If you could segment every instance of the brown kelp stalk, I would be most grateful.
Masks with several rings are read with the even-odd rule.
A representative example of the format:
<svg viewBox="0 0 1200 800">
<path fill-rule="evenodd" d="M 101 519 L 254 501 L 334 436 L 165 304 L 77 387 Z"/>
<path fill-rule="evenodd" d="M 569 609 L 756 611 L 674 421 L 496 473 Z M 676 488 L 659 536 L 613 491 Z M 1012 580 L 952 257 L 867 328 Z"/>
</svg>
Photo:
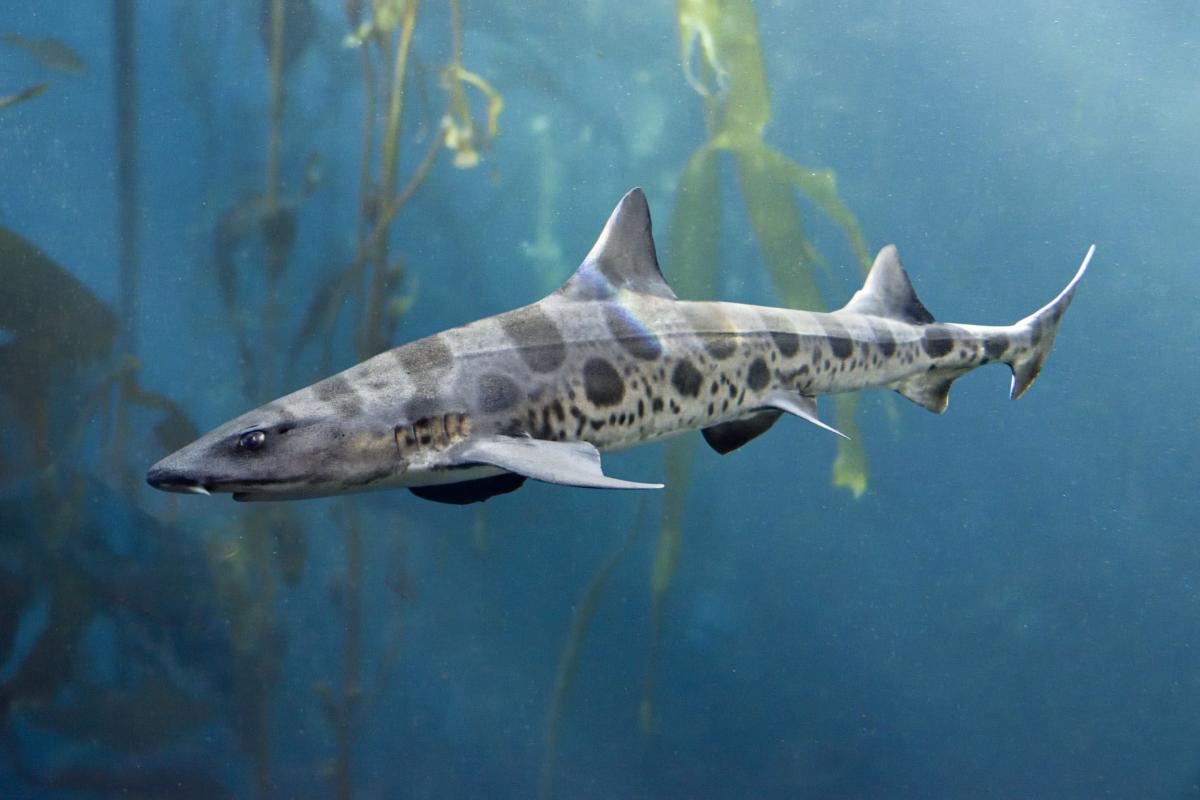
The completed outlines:
<svg viewBox="0 0 1200 800">
<path fill-rule="evenodd" d="M 405 4 L 398 41 L 395 46 L 389 101 L 385 129 L 383 135 L 381 198 L 390 202 L 397 184 L 399 140 L 405 95 L 405 81 L 412 36 L 416 20 L 418 0 L 411 0 Z M 365 358 L 386 347 L 388 342 L 380 337 L 383 327 L 384 305 L 390 269 L 387 229 L 391 219 L 381 219 L 381 232 L 373 242 L 374 267 L 366 312 L 360 339 L 360 357 Z"/>
<path fill-rule="evenodd" d="M 119 348 L 128 354 L 136 351 L 138 255 L 137 222 L 137 82 L 135 58 L 136 38 L 136 8 L 134 0 L 113 0 L 112 11 L 113 37 L 113 56 L 117 153 L 117 199 L 119 263 L 119 317 L 121 321 Z M 129 410 L 124 397 L 118 396 L 110 446 L 110 462 L 122 490 L 132 495 L 138 485 L 126 455 L 130 435 Z"/>
<path fill-rule="evenodd" d="M 400 211 L 423 184 L 448 141 L 445 125 L 432 139 L 411 175 L 402 183 L 400 171 L 407 80 L 418 9 L 418 0 L 379 0 L 372 4 L 373 19 L 362 20 L 362 2 L 351 0 L 344 5 L 353 30 L 349 42 L 360 46 L 366 100 L 360 178 L 361 199 L 355 260 L 327 279 L 313 300 L 294 346 L 294 353 L 336 324 L 341 309 L 352 299 L 354 343 L 358 358 L 367 359 L 390 346 L 397 325 L 412 299 L 397 294 L 405 277 L 401 263 L 390 254 L 390 227 Z M 340 687 L 336 693 L 326 685 L 317 688 L 324 702 L 325 715 L 335 733 L 335 759 L 329 770 L 337 797 L 347 800 L 353 793 L 352 759 L 361 704 L 363 523 L 354 503 L 342 505 L 342 533 L 346 548 L 346 562 L 338 593 L 344 618 L 345 637 Z M 460 76 L 461 23 L 457 1 L 451 0 L 452 74 Z M 379 115 L 383 118 L 376 162 L 374 128 Z M 466 78 L 453 77 L 450 88 L 453 93 Z M 463 102 L 460 111 L 471 124 L 469 107 Z M 371 165 L 378 162 L 378 178 L 372 176 Z M 395 659 L 388 657 L 384 669 Z M 385 108 L 376 107 L 386 98 Z"/>
</svg>

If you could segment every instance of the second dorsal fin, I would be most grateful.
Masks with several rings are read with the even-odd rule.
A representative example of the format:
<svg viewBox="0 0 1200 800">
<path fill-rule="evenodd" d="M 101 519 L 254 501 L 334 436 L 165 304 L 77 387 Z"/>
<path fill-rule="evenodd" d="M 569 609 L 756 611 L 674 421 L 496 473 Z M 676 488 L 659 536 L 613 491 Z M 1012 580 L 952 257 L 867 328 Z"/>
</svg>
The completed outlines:
<svg viewBox="0 0 1200 800">
<path fill-rule="evenodd" d="M 657 261 L 648 206 L 645 195 L 640 188 L 634 188 L 627 193 L 617 205 L 592 249 L 572 277 L 556 293 L 568 299 L 587 300 L 608 298 L 623 289 L 670 299 L 677 299 L 674 293 L 663 277 Z"/>
<path fill-rule="evenodd" d="M 904 269 L 895 246 L 889 244 L 879 252 L 862 288 L 856 293 L 841 311 L 900 320 L 912 324 L 928 324 L 934 322 L 934 318 L 918 298 Z"/>
</svg>

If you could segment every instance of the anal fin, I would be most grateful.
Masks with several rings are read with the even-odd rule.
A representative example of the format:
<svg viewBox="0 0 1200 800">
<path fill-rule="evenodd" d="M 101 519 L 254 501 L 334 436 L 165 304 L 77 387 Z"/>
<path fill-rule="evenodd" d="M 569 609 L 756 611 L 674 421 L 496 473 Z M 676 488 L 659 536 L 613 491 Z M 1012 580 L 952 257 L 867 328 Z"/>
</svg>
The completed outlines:
<svg viewBox="0 0 1200 800">
<path fill-rule="evenodd" d="M 767 406 L 799 417 L 824 429 L 844 438 L 849 439 L 846 435 L 819 419 L 817 406 L 815 398 L 795 392 L 789 392 L 780 390 L 772 393 L 768 398 Z"/>
<path fill-rule="evenodd" d="M 518 475 L 549 483 L 590 488 L 619 489 L 662 489 L 662 484 L 641 483 L 613 478 L 602 474 L 599 450 L 588 442 L 560 442 L 521 437 L 497 435 L 464 443 L 455 453 L 455 459 L 464 464 L 470 463 L 494 466 Z"/>
<path fill-rule="evenodd" d="M 734 451 L 765 432 L 779 419 L 783 412 L 777 409 L 767 409 L 743 418 L 707 427 L 702 430 L 703 437 L 713 450 L 722 455 Z"/>
</svg>

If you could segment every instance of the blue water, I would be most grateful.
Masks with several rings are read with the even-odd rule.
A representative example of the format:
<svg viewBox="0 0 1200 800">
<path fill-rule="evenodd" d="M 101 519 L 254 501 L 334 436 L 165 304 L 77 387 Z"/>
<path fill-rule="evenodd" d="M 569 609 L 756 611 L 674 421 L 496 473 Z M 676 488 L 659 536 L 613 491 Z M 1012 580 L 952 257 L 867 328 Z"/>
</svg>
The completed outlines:
<svg viewBox="0 0 1200 800">
<path fill-rule="evenodd" d="M 1196 275 L 1191 252 L 1198 202 L 1200 16 L 1192 3 L 1063 2 L 755 3 L 774 112 L 765 140 L 804 166 L 831 169 L 872 250 L 896 242 L 925 305 L 944 320 L 1003 325 L 1027 314 L 1058 292 L 1093 241 L 1098 251 L 1037 386 L 1014 405 L 1003 367 L 984 368 L 956 382 L 949 412 L 937 417 L 888 392 L 864 393 L 858 415 L 872 474 L 863 498 L 830 486 L 833 438 L 792 419 L 729 457 L 695 448 L 678 570 L 665 597 L 651 732 L 638 721 L 652 638 L 650 586 L 662 497 L 529 485 L 477 508 L 428 504 L 403 491 L 295 503 L 281 528 L 304 533 L 305 558 L 287 562 L 287 541 L 249 530 L 254 509 L 222 498 L 176 497 L 124 486 L 111 463 L 112 411 L 87 400 L 132 349 L 140 386 L 177 401 L 201 430 L 355 362 L 349 311 L 317 338 L 332 345 L 289 352 L 316 288 L 355 257 L 364 87 L 341 1 L 316 2 L 317 32 L 288 76 L 280 166 L 283 195 L 298 198 L 306 170 L 319 162 L 320 184 L 297 208 L 296 241 L 278 288 L 278 347 L 245 363 L 218 289 L 213 240 L 223 213 L 266 184 L 269 84 L 257 3 L 138 3 L 136 40 L 139 279 L 130 333 L 107 357 L 55 373 L 45 396 L 52 453 L 37 461 L 9 390 L 0 395 L 0 796 L 335 797 L 338 729 L 349 731 L 351 797 L 535 797 L 543 785 L 547 722 L 559 656 L 591 575 L 637 530 L 598 598 L 559 724 L 551 793 L 554 797 L 1180 797 L 1200 795 L 1200 544 Z M 671 280 L 670 215 L 683 165 L 705 138 L 704 104 L 684 79 L 672 4 L 463 2 L 463 63 L 504 95 L 499 133 L 475 169 L 456 169 L 446 151 L 394 223 L 390 242 L 414 302 L 393 336 L 396 344 L 533 301 L 570 274 L 624 190 L 639 184 L 648 193 L 665 274 Z M 22 50 L 0 44 L 0 97 L 49 80 L 45 94 L 0 110 L 0 224 L 36 244 L 114 310 L 121 308 L 110 5 L 67 2 L 7 8 L 0 31 L 64 41 L 89 65 L 85 76 L 57 73 Z M 449 8 L 429 0 L 417 12 L 400 182 L 416 168 L 444 109 Z M 773 305 L 772 289 L 729 163 L 722 172 L 721 278 L 707 297 Z M 361 648 L 350 723 L 335 720 L 344 682 L 348 597 L 345 530 L 353 513 L 362 521 Z M 833 225 L 808 206 L 807 230 L 830 262 L 818 283 L 837 306 L 862 282 L 851 252 Z M 256 347 L 263 327 L 262 248 L 251 238 L 237 252 L 237 309 Z M 162 414 L 133 407 L 121 462 L 137 480 L 165 451 L 152 432 Z M 605 456 L 606 472 L 640 481 L 664 475 L 661 446 Z M 531 256 L 548 168 L 554 171 L 548 230 L 562 255 L 540 262 Z M 20 332 L 0 330 L 0 352 L 19 341 Z"/>
</svg>

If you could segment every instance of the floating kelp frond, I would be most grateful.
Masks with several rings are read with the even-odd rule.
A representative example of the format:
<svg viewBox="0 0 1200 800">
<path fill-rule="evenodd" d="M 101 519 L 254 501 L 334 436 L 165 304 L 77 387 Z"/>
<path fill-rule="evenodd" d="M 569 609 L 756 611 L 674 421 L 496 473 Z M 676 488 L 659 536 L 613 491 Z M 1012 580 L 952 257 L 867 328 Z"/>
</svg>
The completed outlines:
<svg viewBox="0 0 1200 800">
<path fill-rule="evenodd" d="M 33 38 L 14 33 L 7 33 L 0 37 L 0 41 L 10 46 L 24 51 L 33 57 L 45 68 L 59 72 L 79 76 L 87 75 L 88 70 L 86 62 L 69 46 L 55 38 Z"/>
<path fill-rule="evenodd" d="M 498 134 L 498 120 L 503 107 L 502 97 L 485 79 L 462 66 L 461 39 L 461 15 L 458 0 L 451 0 L 452 55 L 450 64 L 442 75 L 450 94 L 449 109 L 442 119 L 443 136 L 446 147 L 455 152 L 453 164 L 460 169 L 475 167 L 480 161 L 480 150 L 486 149 Z M 482 134 L 473 117 L 465 89 L 469 84 L 486 96 L 488 102 L 486 127 Z"/>
<path fill-rule="evenodd" d="M 445 132 L 445 146 L 455 152 L 454 165 L 460 168 L 469 168 L 479 164 L 479 149 L 486 148 L 498 134 L 498 120 L 503 107 L 503 100 L 499 93 L 482 77 L 457 65 L 452 65 L 446 72 L 446 80 L 450 83 L 451 98 L 450 111 L 442 118 L 442 126 Z M 471 85 L 487 97 L 487 116 L 485 134 L 481 136 L 477 124 L 471 114 L 471 110 L 463 86 Z"/>
<path fill-rule="evenodd" d="M 818 310 L 826 307 L 816 285 L 814 268 L 826 268 L 826 261 L 805 234 L 799 199 L 804 196 L 841 228 L 864 272 L 870 263 L 858 222 L 836 193 L 833 172 L 803 168 L 762 141 L 762 133 L 772 113 L 755 13 L 751 0 L 677 0 L 677 14 L 685 79 L 704 99 L 710 139 L 697 149 L 680 178 L 672 227 L 672 281 L 681 297 L 698 300 L 711 295 L 716 278 L 722 206 L 716 154 L 726 152 L 734 157 L 740 191 L 773 286 L 784 306 Z M 651 732 L 654 721 L 654 693 L 666 592 L 674 574 L 681 547 L 683 505 L 695 442 L 680 439 L 667 444 L 667 484 L 664 495 L 664 512 L 651 584 L 651 641 L 640 715 L 644 731 Z M 839 440 L 833 475 L 834 485 L 849 488 L 857 498 L 866 490 L 867 460 L 853 419 L 856 397 L 846 394 L 837 399 L 837 426 L 853 438 Z"/>
<path fill-rule="evenodd" d="M 8 107 L 29 99 L 39 96 L 49 88 L 50 83 L 41 83 L 27 88 L 16 93 L 4 96 L 0 96 L 0 109 Z"/>
<path fill-rule="evenodd" d="M 13 337 L 4 350 L 35 341 L 43 368 L 52 363 L 78 364 L 110 352 L 116 332 L 116 316 L 86 286 L 37 247 L 7 228 L 0 226 L 0 328 Z M 15 381 L 6 379 L 3 383 L 6 387 Z"/>
</svg>

